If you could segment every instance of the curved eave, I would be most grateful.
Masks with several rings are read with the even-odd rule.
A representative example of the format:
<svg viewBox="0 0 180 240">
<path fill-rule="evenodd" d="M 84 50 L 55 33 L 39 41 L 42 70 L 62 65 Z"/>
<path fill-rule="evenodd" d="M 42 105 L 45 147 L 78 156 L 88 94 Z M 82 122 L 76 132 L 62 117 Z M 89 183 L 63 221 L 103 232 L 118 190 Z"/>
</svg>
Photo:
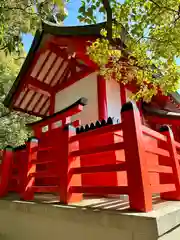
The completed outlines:
<svg viewBox="0 0 180 240">
<path fill-rule="evenodd" d="M 106 22 L 101 23 L 97 24 L 90 25 L 76 26 L 61 26 L 54 24 L 47 23 L 43 22 L 42 24 L 42 28 L 44 32 L 50 34 L 58 36 L 100 36 L 100 33 L 101 29 L 106 27 Z"/>
<path fill-rule="evenodd" d="M 19 86 L 20 82 L 21 79 L 23 78 L 32 62 L 34 57 L 34 53 L 38 50 L 43 34 L 43 30 L 41 33 L 39 30 L 37 30 L 34 38 L 27 56 L 25 60 L 17 77 L 13 85 L 5 99 L 4 102 L 3 102 L 6 107 L 10 107 L 11 106 L 11 102 L 15 93 Z"/>
<path fill-rule="evenodd" d="M 92 25 L 78 26 L 66 27 L 68 26 L 61 26 L 53 24 L 43 22 L 42 25 L 42 31 L 37 30 L 30 49 L 25 60 L 23 65 L 12 87 L 9 92 L 4 101 L 4 105 L 10 109 L 11 105 L 14 95 L 18 88 L 21 80 L 25 75 L 31 64 L 33 60 L 35 52 L 37 51 L 41 43 L 42 38 L 45 34 L 49 34 L 60 37 L 63 36 L 71 37 L 72 36 L 77 36 L 81 37 L 86 36 L 93 36 L 97 37 L 100 36 L 100 30 L 106 26 L 105 22 L 97 24 Z"/>
<path fill-rule="evenodd" d="M 170 96 L 174 101 L 176 104 L 180 104 L 180 96 L 178 92 L 173 92 L 175 93 L 171 93 Z"/>
<path fill-rule="evenodd" d="M 177 120 L 180 120 L 180 111 L 179 113 L 175 112 L 172 112 L 159 109 L 153 108 L 149 106 L 150 107 L 146 106 L 143 106 L 143 109 L 146 114 L 151 115 L 157 116 L 161 118 L 165 118 Z"/>
</svg>

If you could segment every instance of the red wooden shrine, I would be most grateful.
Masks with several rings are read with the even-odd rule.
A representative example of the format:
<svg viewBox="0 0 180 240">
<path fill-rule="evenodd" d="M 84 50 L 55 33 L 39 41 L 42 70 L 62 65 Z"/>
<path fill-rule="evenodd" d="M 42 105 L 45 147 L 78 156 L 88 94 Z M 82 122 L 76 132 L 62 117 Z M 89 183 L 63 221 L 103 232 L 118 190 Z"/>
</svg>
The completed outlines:
<svg viewBox="0 0 180 240">
<path fill-rule="evenodd" d="M 23 200 L 32 200 L 36 192 L 45 192 L 58 194 L 60 202 L 65 203 L 82 200 L 84 195 L 94 195 L 110 197 L 125 194 L 129 196 L 131 208 L 140 211 L 152 211 L 152 193 L 159 193 L 162 199 L 179 200 L 180 186 L 179 159 L 180 137 L 180 112 L 179 108 L 180 98 L 179 93 L 173 93 L 167 97 L 159 95 L 153 98 L 149 105 L 139 101 L 137 104 L 129 102 L 130 96 L 137 89 L 134 84 L 124 86 L 113 79 L 108 81 L 99 76 L 97 66 L 88 58 L 86 51 L 89 41 L 93 41 L 100 36 L 100 31 L 105 25 L 104 23 L 96 25 L 75 27 L 65 27 L 53 25 L 43 24 L 43 32 L 37 32 L 27 57 L 17 78 L 4 103 L 9 108 L 36 116 L 42 119 L 29 125 L 34 131 L 34 137 L 28 140 L 25 145 L 17 148 L 8 147 L 3 150 L 0 165 L 0 196 L 4 196 L 9 192 L 17 192 Z M 162 128 L 160 134 L 159 130 L 162 125 L 171 126 Z"/>
</svg>

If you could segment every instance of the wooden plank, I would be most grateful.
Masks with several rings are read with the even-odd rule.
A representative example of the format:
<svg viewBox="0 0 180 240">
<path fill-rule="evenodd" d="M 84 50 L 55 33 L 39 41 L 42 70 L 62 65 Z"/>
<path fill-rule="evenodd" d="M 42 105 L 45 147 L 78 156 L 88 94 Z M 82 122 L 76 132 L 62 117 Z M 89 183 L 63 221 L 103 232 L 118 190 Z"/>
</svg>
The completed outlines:
<svg viewBox="0 0 180 240">
<path fill-rule="evenodd" d="M 100 153 L 113 151 L 120 150 L 124 148 L 124 142 L 119 142 L 121 143 L 115 143 L 108 145 L 94 147 L 89 149 L 79 150 L 71 152 L 69 156 L 72 157 L 87 155 L 96 154 Z"/>
<path fill-rule="evenodd" d="M 153 193 L 159 193 L 172 192 L 176 190 L 175 184 L 162 184 L 160 185 L 153 185 L 151 186 L 152 192 Z"/>
<path fill-rule="evenodd" d="M 73 115 L 78 113 L 82 111 L 83 110 L 83 106 L 80 104 L 75 105 L 73 108 L 67 110 L 67 111 L 60 114 L 55 115 L 50 118 L 50 117 L 44 120 L 45 121 L 38 122 L 33 124 L 35 127 L 35 125 L 39 127 L 42 127 L 48 125 L 57 121 L 62 120 Z"/>
<path fill-rule="evenodd" d="M 122 128 L 122 123 L 118 124 L 112 125 L 109 125 L 105 126 L 98 129 L 90 130 L 92 131 L 82 133 L 78 135 L 73 136 L 71 137 L 69 142 L 71 143 L 72 142 L 81 140 L 88 137 L 93 137 L 97 135 L 101 135 L 113 132 L 120 131 Z"/>
<path fill-rule="evenodd" d="M 142 124 L 142 129 L 143 133 L 151 137 L 155 138 L 159 140 L 166 141 L 167 140 L 166 136 L 163 135 L 147 127 L 143 125 Z"/>
<path fill-rule="evenodd" d="M 52 172 L 48 171 L 40 171 L 38 172 L 32 173 L 31 172 L 30 177 L 41 178 L 52 178 L 57 177 L 58 179 L 57 173 Z"/>
<path fill-rule="evenodd" d="M 73 193 L 86 193 L 103 194 L 101 195 L 106 194 L 128 194 L 128 187 L 126 186 L 97 186 L 95 187 L 91 186 L 85 187 L 77 186 L 74 186 L 70 187 L 70 192 Z"/>
<path fill-rule="evenodd" d="M 170 190 L 166 192 L 161 194 L 161 198 L 165 200 L 179 200 L 180 198 L 180 169 L 178 157 L 177 152 L 176 141 L 174 140 L 174 136 L 172 131 L 170 127 L 169 126 L 165 126 L 163 130 L 164 130 L 163 134 L 167 137 L 167 147 L 170 153 L 170 166 L 172 167 L 173 173 L 172 172 L 173 178 L 173 182 L 175 186 L 174 193 L 171 189 L 171 192 Z M 160 182 L 163 183 L 168 180 L 168 176 L 166 176 L 160 175 Z M 162 156 L 162 159 L 159 159 L 161 164 L 161 162 L 165 162 Z M 162 144 L 162 142 L 158 143 L 161 144 Z M 161 148 L 161 145 L 160 146 Z"/>
<path fill-rule="evenodd" d="M 177 153 L 177 157 L 180 162 L 180 155 L 178 154 Z"/>
<path fill-rule="evenodd" d="M 39 153 L 40 152 L 44 152 L 49 151 L 53 149 L 54 151 L 54 148 L 52 147 L 46 147 L 44 148 L 39 148 L 37 149 Z"/>
<path fill-rule="evenodd" d="M 42 161 L 32 160 L 31 163 L 34 164 L 43 164 L 54 163 L 58 163 L 54 160 L 52 160 Z"/>
<path fill-rule="evenodd" d="M 170 155 L 168 151 L 164 149 L 152 146 L 153 145 L 145 145 L 145 150 L 150 153 L 159 155 L 167 157 L 170 157 Z"/>
<path fill-rule="evenodd" d="M 176 141 L 174 141 L 175 144 L 178 149 L 180 149 L 180 143 Z"/>
<path fill-rule="evenodd" d="M 59 186 L 33 186 L 32 189 L 33 191 L 37 193 L 37 192 L 40 193 L 55 193 L 59 191 Z"/>
<path fill-rule="evenodd" d="M 165 173 L 172 173 L 173 171 L 172 172 L 172 167 L 167 166 L 153 165 L 151 167 L 151 165 L 148 167 L 149 171 L 150 172 Z"/>
<path fill-rule="evenodd" d="M 73 175 L 74 174 L 79 174 L 88 173 L 105 172 L 122 171 L 126 171 L 126 164 L 124 161 L 123 163 L 115 164 L 110 164 L 94 166 L 82 167 L 76 168 L 72 168 L 71 170 Z"/>
</svg>

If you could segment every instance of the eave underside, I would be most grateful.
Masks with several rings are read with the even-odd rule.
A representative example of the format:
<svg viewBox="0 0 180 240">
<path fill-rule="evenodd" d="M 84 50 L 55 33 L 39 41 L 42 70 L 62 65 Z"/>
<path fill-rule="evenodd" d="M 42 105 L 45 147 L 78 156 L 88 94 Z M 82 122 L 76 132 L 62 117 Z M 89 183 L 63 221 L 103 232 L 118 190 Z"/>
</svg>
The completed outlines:
<svg viewBox="0 0 180 240">
<path fill-rule="evenodd" d="M 87 58 L 86 53 L 87 38 L 85 37 L 79 39 L 75 37 L 70 38 L 64 37 L 59 38 L 45 33 L 39 44 L 39 48 L 35 51 L 31 61 L 28 65 L 26 71 L 24 75 L 19 77 L 19 82 L 7 105 L 11 108 L 15 110 L 25 112 L 37 116 L 44 117 L 50 115 L 51 102 L 51 98 L 54 97 L 57 92 L 95 71 L 95 68 L 89 59 Z"/>
</svg>

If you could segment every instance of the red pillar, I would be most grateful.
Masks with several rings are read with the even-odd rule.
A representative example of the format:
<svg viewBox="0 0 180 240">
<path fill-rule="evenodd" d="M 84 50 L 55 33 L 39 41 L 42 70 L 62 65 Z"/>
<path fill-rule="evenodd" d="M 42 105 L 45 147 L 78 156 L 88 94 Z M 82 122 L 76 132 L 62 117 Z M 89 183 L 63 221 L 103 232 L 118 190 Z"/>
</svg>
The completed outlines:
<svg viewBox="0 0 180 240">
<path fill-rule="evenodd" d="M 160 173 L 160 184 L 166 184 L 172 182 L 172 177 L 173 175 L 173 183 L 175 183 L 176 190 L 175 192 L 171 192 L 161 193 L 161 198 L 167 200 L 180 200 L 180 168 L 179 163 L 176 146 L 172 130 L 171 129 L 169 126 L 162 126 L 160 130 L 166 137 L 167 135 L 167 141 L 165 145 L 164 142 L 159 142 L 159 147 L 163 148 L 168 149 L 170 156 L 169 162 L 167 158 L 163 156 L 159 156 L 159 164 L 162 165 L 167 165 L 172 167 L 172 176 L 171 175 L 163 174 Z"/>
<path fill-rule="evenodd" d="M 27 160 L 28 162 L 26 172 L 27 172 L 26 177 L 26 179 L 24 179 L 25 183 L 25 189 L 21 196 L 23 200 L 32 200 L 34 197 L 33 187 L 35 183 L 35 179 L 34 175 L 33 177 L 30 175 L 36 172 L 36 165 L 34 161 L 38 160 L 37 159 L 37 154 L 38 140 L 35 138 L 33 137 L 29 139 L 28 140 L 26 144 L 27 148 Z"/>
<path fill-rule="evenodd" d="M 69 144 L 69 141 L 70 137 L 76 134 L 75 128 L 69 125 L 67 125 L 62 131 L 62 140 L 60 144 L 60 160 L 62 160 L 57 162 L 59 162 L 60 180 L 60 202 L 66 204 L 70 202 L 82 201 L 82 194 L 80 193 L 73 193 L 70 191 L 70 187 L 73 186 L 81 186 L 81 174 L 77 174 L 73 175 L 71 170 L 74 168 L 80 167 L 80 157 L 70 157 L 70 152 L 73 151 L 78 150 L 78 144 L 79 143 L 75 142 Z"/>
<path fill-rule="evenodd" d="M 124 85 L 125 84 L 120 83 L 120 96 L 121 102 L 121 106 L 124 106 L 122 105 L 126 103 L 126 89 Z"/>
<path fill-rule="evenodd" d="M 8 192 L 9 181 L 11 176 L 12 171 L 13 155 L 13 148 L 11 146 L 7 146 L 4 150 L 3 155 L 2 165 L 1 172 L 0 189 L 0 197 L 1 197 L 5 196 Z"/>
<path fill-rule="evenodd" d="M 143 211 L 147 212 L 152 210 L 152 196 L 149 179 L 146 158 L 146 154 L 144 146 L 142 128 L 139 112 L 137 106 L 131 102 L 127 102 L 122 108 L 121 112 L 123 128 L 123 133 L 125 149 L 125 157 L 127 165 L 127 172 L 128 186 L 130 206 L 131 208 L 139 211 Z"/>
<path fill-rule="evenodd" d="M 97 78 L 97 82 L 98 98 L 98 106 L 99 116 L 99 120 L 107 119 L 108 118 L 107 107 L 107 100 L 106 85 L 106 81 L 102 76 L 98 75 Z"/>
</svg>

